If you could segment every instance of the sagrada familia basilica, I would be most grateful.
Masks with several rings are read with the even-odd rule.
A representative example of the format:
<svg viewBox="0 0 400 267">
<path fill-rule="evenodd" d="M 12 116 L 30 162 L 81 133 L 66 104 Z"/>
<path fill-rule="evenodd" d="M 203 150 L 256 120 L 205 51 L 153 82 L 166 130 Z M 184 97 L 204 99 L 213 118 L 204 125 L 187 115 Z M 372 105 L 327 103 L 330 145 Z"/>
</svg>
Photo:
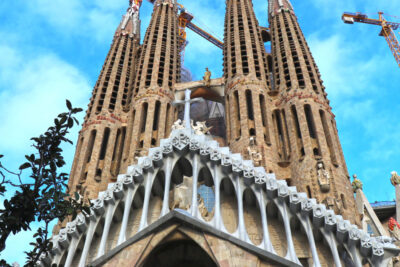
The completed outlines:
<svg viewBox="0 0 400 267">
<path fill-rule="evenodd" d="M 213 79 L 207 69 L 202 80 L 191 81 L 189 72 L 181 66 L 182 34 L 182 6 L 174 0 L 152 0 L 155 7 L 142 44 L 140 40 L 140 0 L 132 1 L 117 30 L 92 95 L 78 140 L 69 182 L 69 189 L 92 201 L 91 214 L 82 214 L 54 233 L 52 254 L 41 258 L 42 266 L 152 266 L 358 266 L 395 266 L 400 249 L 397 245 L 398 225 L 392 218 L 387 228 L 387 220 L 367 200 L 362 191 L 362 182 L 356 178 L 351 182 L 338 135 L 336 123 L 317 67 L 289 0 L 269 0 L 268 7 L 269 28 L 260 27 L 251 0 L 226 0 L 224 40 L 218 43 L 223 51 L 223 77 Z M 392 182 L 397 186 L 400 181 L 395 173 Z M 265 49 L 265 42 L 270 42 L 271 52 Z"/>
</svg>

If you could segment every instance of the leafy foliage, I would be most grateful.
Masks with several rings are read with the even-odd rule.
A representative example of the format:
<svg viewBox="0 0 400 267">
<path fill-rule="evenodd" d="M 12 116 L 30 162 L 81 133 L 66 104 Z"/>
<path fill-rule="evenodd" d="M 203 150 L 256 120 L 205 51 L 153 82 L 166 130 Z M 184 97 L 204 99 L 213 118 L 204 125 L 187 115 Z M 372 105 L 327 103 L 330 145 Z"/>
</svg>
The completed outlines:
<svg viewBox="0 0 400 267">
<path fill-rule="evenodd" d="M 65 163 L 60 146 L 64 143 L 72 143 L 66 136 L 74 125 L 79 123 L 75 115 L 83 110 L 79 108 L 73 108 L 71 102 L 66 99 L 67 112 L 59 114 L 54 120 L 54 125 L 48 128 L 46 132 L 38 137 L 31 138 L 36 153 L 25 156 L 26 162 L 20 165 L 18 172 L 14 172 L 7 169 L 1 162 L 3 155 L 0 155 L 0 195 L 3 197 L 7 189 L 13 188 L 15 191 L 14 195 L 9 199 L 4 199 L 4 208 L 0 210 L 0 252 L 4 250 L 6 246 L 6 241 L 10 234 L 15 234 L 21 231 L 25 231 L 30 230 L 32 223 L 39 222 L 41 226 L 33 236 L 37 242 L 30 244 L 34 247 L 31 251 L 25 252 L 27 256 L 27 261 L 25 266 L 35 266 L 41 254 L 49 253 L 52 247 L 52 244 L 49 239 L 49 224 L 55 220 L 62 221 L 70 216 L 74 219 L 80 211 L 84 211 L 89 212 L 89 207 L 85 205 L 78 194 L 73 198 L 67 194 L 67 183 L 69 177 L 67 173 L 59 172 Z M 0 266 L 10 266 L 4 260 L 0 260 Z M 14 182 L 16 179 L 18 183 Z"/>
</svg>

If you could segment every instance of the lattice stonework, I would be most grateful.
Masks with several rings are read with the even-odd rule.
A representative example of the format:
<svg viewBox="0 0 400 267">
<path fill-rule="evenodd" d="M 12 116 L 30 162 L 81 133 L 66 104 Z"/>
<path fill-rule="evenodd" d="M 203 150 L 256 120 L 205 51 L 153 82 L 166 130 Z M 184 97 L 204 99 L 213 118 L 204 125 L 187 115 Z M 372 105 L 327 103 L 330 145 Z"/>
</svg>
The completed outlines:
<svg viewBox="0 0 400 267">
<path fill-rule="evenodd" d="M 305 233 L 315 267 L 319 266 L 321 261 L 329 255 L 319 254 L 321 243 L 317 243 L 315 235 L 322 237 L 336 266 L 341 266 L 343 254 L 356 266 L 362 266 L 363 261 L 368 261 L 374 266 L 386 266 L 393 252 L 398 250 L 389 237 L 372 237 L 322 205 L 307 197 L 305 193 L 297 192 L 296 188 L 288 186 L 285 181 L 276 180 L 273 174 L 266 174 L 264 167 L 253 167 L 253 161 L 243 160 L 239 154 L 232 154 L 227 147 L 219 147 L 217 142 L 205 135 L 195 135 L 189 130 L 174 130 L 169 139 L 162 139 L 160 147 L 150 148 L 148 156 L 139 158 L 138 165 L 130 166 L 127 173 L 119 175 L 117 183 L 109 184 L 109 190 L 99 193 L 99 198 L 93 201 L 93 207 L 88 215 L 80 215 L 57 235 L 53 237 L 53 248 L 51 256 L 42 258 L 42 265 L 59 264 L 67 267 L 74 266 L 84 266 L 97 258 L 105 260 L 115 247 L 122 246 L 136 235 L 140 235 L 160 219 L 174 211 L 170 209 L 170 193 L 162 188 L 170 188 L 180 181 L 182 175 L 191 175 L 192 188 L 188 206 L 179 205 L 180 217 L 184 216 L 200 227 L 211 227 L 209 231 L 217 230 L 231 237 L 231 241 L 239 240 L 246 243 L 250 249 L 259 241 L 258 248 L 270 255 L 271 259 L 285 266 L 301 266 L 294 245 L 294 238 L 298 234 L 291 222 L 297 221 L 298 226 Z M 225 226 L 227 221 L 221 210 L 221 184 L 238 200 L 237 227 L 230 233 Z M 213 184 L 215 192 L 215 208 L 212 218 L 204 218 L 199 210 L 197 198 L 199 180 L 209 184 Z M 276 251 L 276 244 L 270 235 L 269 228 L 273 227 L 269 211 L 271 205 L 275 207 L 277 218 L 282 218 L 283 231 L 287 233 L 285 239 L 287 255 L 282 258 Z M 254 239 L 247 217 L 252 204 L 259 215 L 261 230 L 259 238 Z M 155 216 L 153 197 L 160 192 L 160 209 Z M 140 215 L 135 223 L 129 222 L 134 212 Z M 143 199 L 142 205 L 137 207 L 137 196 Z M 161 182 L 159 189 L 153 189 L 155 181 Z M 228 190 L 227 183 L 233 186 Z"/>
</svg>

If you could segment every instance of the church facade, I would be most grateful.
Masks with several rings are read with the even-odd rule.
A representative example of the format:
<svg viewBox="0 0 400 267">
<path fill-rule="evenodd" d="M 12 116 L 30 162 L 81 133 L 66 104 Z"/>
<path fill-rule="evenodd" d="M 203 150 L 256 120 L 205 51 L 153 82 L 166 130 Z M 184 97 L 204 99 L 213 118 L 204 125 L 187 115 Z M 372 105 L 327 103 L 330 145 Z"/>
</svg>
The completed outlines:
<svg viewBox="0 0 400 267">
<path fill-rule="evenodd" d="M 53 236 L 54 251 L 41 259 L 42 266 L 159 266 L 366 266 L 386 266 L 399 251 L 389 236 L 372 236 L 361 229 L 362 221 L 356 206 L 354 191 L 363 200 L 363 193 L 352 187 L 340 143 L 335 120 L 318 70 L 289 0 L 269 0 L 268 7 L 270 29 L 259 26 L 251 0 L 226 0 L 223 77 L 212 79 L 206 74 L 201 82 L 182 79 L 177 0 L 155 0 L 153 12 L 143 43 L 140 43 L 140 0 L 134 0 L 130 5 L 119 26 L 93 92 L 79 137 L 69 182 L 69 190 L 94 201 L 90 214 L 81 214 Z M 271 41 L 271 52 L 266 51 L 264 43 Z M 201 117 L 199 112 L 205 108 L 209 110 Z"/>
</svg>

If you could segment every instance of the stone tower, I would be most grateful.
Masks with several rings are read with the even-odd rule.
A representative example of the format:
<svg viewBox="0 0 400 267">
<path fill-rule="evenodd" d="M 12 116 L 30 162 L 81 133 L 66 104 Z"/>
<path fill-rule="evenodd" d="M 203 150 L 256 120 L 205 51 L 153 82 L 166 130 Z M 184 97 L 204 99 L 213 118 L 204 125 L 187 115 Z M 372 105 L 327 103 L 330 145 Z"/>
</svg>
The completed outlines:
<svg viewBox="0 0 400 267">
<path fill-rule="evenodd" d="M 178 34 L 177 9 L 175 0 L 156 0 L 154 4 L 154 8 L 150 23 L 143 42 L 137 67 L 136 77 L 133 87 L 131 100 L 130 117 L 128 129 L 128 138 L 125 147 L 123 168 L 125 168 L 135 161 L 135 157 L 145 155 L 149 148 L 159 145 L 159 140 L 168 136 L 174 117 L 174 110 L 170 103 L 174 100 L 173 89 L 173 85 L 180 81 L 180 52 L 178 49 Z"/>
<path fill-rule="evenodd" d="M 125 140 L 129 110 L 129 96 L 131 95 L 136 63 L 136 55 L 139 48 L 140 34 L 139 3 L 136 1 L 131 4 L 116 31 L 108 54 L 92 94 L 82 129 L 80 132 L 69 181 L 69 187 L 71 191 L 77 191 L 82 195 L 92 198 L 96 197 L 99 191 L 106 189 L 107 185 L 119 172 Z"/>
<path fill-rule="evenodd" d="M 266 166 L 270 171 L 275 170 L 276 160 L 273 152 L 276 146 L 271 138 L 272 133 L 271 126 L 272 126 L 271 107 L 272 100 L 269 94 L 271 90 L 270 81 L 270 71 L 268 67 L 267 55 L 261 35 L 261 31 L 256 17 L 255 16 L 251 0 L 227 0 L 225 19 L 224 56 L 225 98 L 227 135 L 227 142 L 232 150 L 247 156 L 251 158 L 250 152 L 247 150 L 250 145 L 253 149 L 253 153 L 260 153 L 262 160 L 258 162 L 259 165 Z"/>
<path fill-rule="evenodd" d="M 289 0 L 270 0 L 269 5 L 269 21 L 271 32 L 271 42 L 273 62 L 273 85 L 277 95 L 273 97 L 273 108 L 274 136 L 278 146 L 276 150 L 279 168 L 274 171 L 279 179 L 286 179 L 288 183 L 295 186 L 312 197 L 353 221 L 355 211 L 353 194 L 346 165 L 338 136 L 335 119 L 330 106 L 319 72 L 297 20 L 292 6 Z"/>
<path fill-rule="evenodd" d="M 269 0 L 270 33 L 258 25 L 251 0 L 226 0 L 224 54 L 224 77 L 213 79 L 205 75 L 201 81 L 180 81 L 181 71 L 178 43 L 178 11 L 184 9 L 173 0 L 153 0 L 154 10 L 143 43 L 139 46 L 138 0 L 131 4 L 116 33 L 111 49 L 93 93 L 83 128 L 80 134 L 70 180 L 70 189 L 89 196 L 92 200 L 89 214 L 80 214 L 52 237 L 53 247 L 51 253 L 41 256 L 41 266 L 83 267 L 88 266 L 192 266 L 196 267 L 239 266 L 387 266 L 394 254 L 400 253 L 391 238 L 371 236 L 353 224 L 357 215 L 334 119 L 317 69 L 288 0 Z M 199 102 L 200 96 L 219 104 L 225 102 L 226 138 L 212 135 L 208 126 L 201 122 L 190 124 L 190 103 Z M 185 123 L 176 120 L 178 111 L 171 104 L 184 104 Z M 272 53 L 267 53 L 263 43 L 272 39 Z M 211 115 L 222 120 L 215 108 Z"/>
</svg>

